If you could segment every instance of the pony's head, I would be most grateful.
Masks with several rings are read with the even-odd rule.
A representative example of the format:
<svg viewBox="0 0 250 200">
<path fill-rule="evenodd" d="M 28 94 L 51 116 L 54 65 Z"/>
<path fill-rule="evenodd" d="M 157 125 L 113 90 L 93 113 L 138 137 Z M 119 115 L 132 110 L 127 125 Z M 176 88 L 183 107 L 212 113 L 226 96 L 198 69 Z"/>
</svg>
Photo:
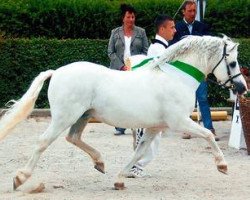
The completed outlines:
<svg viewBox="0 0 250 200">
<path fill-rule="evenodd" d="M 220 40 L 222 40 L 221 45 L 221 49 L 220 60 L 218 60 L 216 65 L 212 67 L 212 74 L 214 74 L 219 82 L 221 86 L 228 87 L 232 89 L 234 93 L 243 94 L 247 89 L 246 81 L 245 80 L 240 71 L 240 68 L 237 60 L 238 52 L 238 43 L 234 43 L 231 39 L 224 35 L 224 37 Z"/>
</svg>

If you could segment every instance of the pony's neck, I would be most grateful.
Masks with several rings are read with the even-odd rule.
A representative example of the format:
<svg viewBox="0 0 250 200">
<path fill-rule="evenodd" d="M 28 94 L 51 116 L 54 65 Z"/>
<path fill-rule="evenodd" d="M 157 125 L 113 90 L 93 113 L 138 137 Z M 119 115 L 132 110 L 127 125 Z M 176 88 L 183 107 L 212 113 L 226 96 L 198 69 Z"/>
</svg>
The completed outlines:
<svg viewBox="0 0 250 200">
<path fill-rule="evenodd" d="M 152 67 L 156 67 L 157 66 L 162 65 L 166 62 L 169 62 L 178 60 L 182 62 L 186 63 L 195 67 L 205 74 L 205 76 L 210 73 L 212 69 L 216 64 L 217 60 L 219 60 L 219 56 L 221 55 L 221 39 L 209 36 L 205 36 L 201 37 L 197 36 L 191 36 L 186 38 L 185 38 L 166 49 L 165 51 L 160 58 L 153 63 L 152 62 Z"/>
<path fill-rule="evenodd" d="M 204 74 L 200 73 L 200 77 L 196 76 L 197 74 L 198 73 L 194 74 L 193 73 L 192 71 L 186 71 L 184 70 L 180 67 L 176 66 L 176 64 L 174 63 L 170 64 L 166 63 L 165 64 L 158 67 L 165 73 L 171 76 L 172 77 L 176 77 L 175 80 L 179 79 L 179 81 L 183 82 L 185 85 L 191 87 L 189 88 L 195 91 L 197 90 L 202 80 L 203 81 L 204 79 Z"/>
<path fill-rule="evenodd" d="M 204 55 L 198 55 L 195 53 L 193 54 L 189 54 L 189 55 L 184 57 L 176 58 L 176 60 L 178 60 L 184 63 L 186 63 L 194 67 L 203 73 L 205 76 L 206 77 L 209 72 L 208 65 L 206 60 L 206 56 Z"/>
</svg>

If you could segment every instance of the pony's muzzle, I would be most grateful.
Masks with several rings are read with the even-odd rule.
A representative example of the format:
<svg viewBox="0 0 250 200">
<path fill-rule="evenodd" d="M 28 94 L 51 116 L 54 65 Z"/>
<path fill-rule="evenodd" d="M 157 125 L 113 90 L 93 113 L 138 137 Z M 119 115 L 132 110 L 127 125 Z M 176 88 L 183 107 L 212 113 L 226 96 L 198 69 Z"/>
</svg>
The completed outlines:
<svg viewBox="0 0 250 200">
<path fill-rule="evenodd" d="M 234 94 L 239 94 L 240 95 L 244 94 L 247 90 L 247 89 L 244 83 L 236 81 L 233 82 L 233 86 L 232 90 Z"/>
</svg>

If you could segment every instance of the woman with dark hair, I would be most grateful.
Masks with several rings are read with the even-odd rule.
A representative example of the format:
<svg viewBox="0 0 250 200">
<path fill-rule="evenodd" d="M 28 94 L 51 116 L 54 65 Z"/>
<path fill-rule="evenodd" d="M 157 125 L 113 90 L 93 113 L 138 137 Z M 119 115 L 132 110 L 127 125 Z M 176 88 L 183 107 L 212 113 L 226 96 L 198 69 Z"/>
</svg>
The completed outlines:
<svg viewBox="0 0 250 200">
<path fill-rule="evenodd" d="M 125 59 L 133 55 L 142 54 L 147 54 L 148 45 L 148 41 L 145 30 L 135 25 L 136 11 L 132 6 L 125 4 L 121 4 L 122 26 L 116 28 L 112 30 L 108 46 L 108 55 L 110 59 L 110 69 L 121 70 L 125 71 L 129 69 L 124 63 Z M 115 135 L 121 135 L 125 134 L 125 128 L 116 128 Z"/>
</svg>

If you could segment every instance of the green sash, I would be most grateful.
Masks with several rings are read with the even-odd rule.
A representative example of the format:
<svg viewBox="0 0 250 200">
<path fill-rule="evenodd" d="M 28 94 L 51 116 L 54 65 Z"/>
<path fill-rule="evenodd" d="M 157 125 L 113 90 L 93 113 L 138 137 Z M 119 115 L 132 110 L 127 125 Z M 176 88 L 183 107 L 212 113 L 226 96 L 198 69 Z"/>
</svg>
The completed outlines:
<svg viewBox="0 0 250 200">
<path fill-rule="evenodd" d="M 178 69 L 191 76 L 199 82 L 202 82 L 205 78 L 205 76 L 201 71 L 194 67 L 188 64 L 177 60 L 177 61 L 170 62 L 169 64 L 174 67 Z M 149 62 L 149 61 L 153 60 L 153 58 L 149 58 L 144 60 L 138 64 L 132 67 L 132 70 L 136 70 L 138 68 L 143 66 Z"/>
</svg>

